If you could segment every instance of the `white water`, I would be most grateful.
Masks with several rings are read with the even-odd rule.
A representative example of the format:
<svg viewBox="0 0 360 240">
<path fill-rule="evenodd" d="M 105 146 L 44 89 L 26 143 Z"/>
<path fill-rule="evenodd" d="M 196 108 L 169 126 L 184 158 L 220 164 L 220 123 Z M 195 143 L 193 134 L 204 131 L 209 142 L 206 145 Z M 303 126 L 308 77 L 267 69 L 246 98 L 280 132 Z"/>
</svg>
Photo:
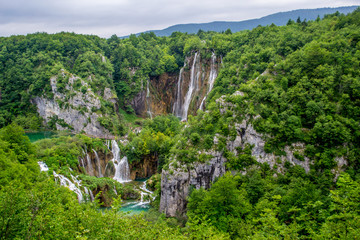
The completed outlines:
<svg viewBox="0 0 360 240">
<path fill-rule="evenodd" d="M 205 101 L 207 97 L 207 96 L 213 88 L 215 80 L 217 76 L 217 72 L 215 67 L 216 57 L 216 56 L 213 52 L 212 54 L 211 61 L 211 65 L 209 77 L 208 83 L 209 87 L 207 92 L 200 105 L 199 109 L 202 110 L 203 110 L 203 106 Z"/>
<path fill-rule="evenodd" d="M 94 168 L 93 170 L 91 159 L 88 153 L 86 153 L 87 165 L 87 170 L 88 168 L 87 172 L 88 174 L 94 176 Z"/>
<path fill-rule="evenodd" d="M 131 181 L 130 176 L 130 172 L 129 165 L 127 159 L 127 158 L 125 155 L 121 160 L 120 157 L 120 149 L 116 141 L 114 140 L 112 140 L 112 148 L 113 158 L 112 160 L 114 164 L 115 170 L 115 175 L 113 179 L 121 183 Z"/>
<path fill-rule="evenodd" d="M 79 162 L 81 167 L 85 167 L 84 160 L 83 158 L 79 157 Z"/>
<path fill-rule="evenodd" d="M 40 171 L 48 171 L 49 169 L 47 165 L 45 165 L 47 164 L 41 161 L 38 161 L 38 164 L 40 168 Z"/>
<path fill-rule="evenodd" d="M 198 56 L 198 54 L 196 51 L 191 69 L 191 72 L 190 81 L 187 94 L 186 94 L 182 110 L 181 119 L 182 120 L 187 120 L 187 116 L 189 107 L 191 102 L 193 92 L 196 87 L 195 80 L 197 83 L 200 74 L 199 73 L 199 72 L 194 70 L 196 70 L 196 64 Z"/>
<path fill-rule="evenodd" d="M 93 201 L 94 201 L 94 197 L 92 192 L 90 189 L 89 191 L 87 187 L 84 187 L 84 190 L 86 195 L 90 196 L 90 200 Z"/>
<path fill-rule="evenodd" d="M 184 67 L 182 67 L 180 71 L 179 76 L 177 87 L 177 97 L 173 107 L 173 114 L 178 117 L 181 117 L 182 108 L 181 107 L 181 85 L 183 77 L 182 77 L 184 69 L 186 65 L 186 61 L 185 60 Z"/>
<path fill-rule="evenodd" d="M 147 80 L 147 91 L 146 100 L 148 108 L 147 112 L 150 118 L 151 120 L 152 118 L 151 106 L 150 97 L 149 82 L 151 81 Z"/>
<path fill-rule="evenodd" d="M 98 170 L 98 177 L 103 177 L 103 175 L 101 171 L 101 164 L 97 153 L 93 148 L 93 151 L 95 155 L 96 163 Z"/>
<path fill-rule="evenodd" d="M 67 178 L 64 176 L 60 174 L 58 174 L 54 171 L 53 170 L 53 174 L 55 178 L 55 179 L 59 180 L 61 186 L 64 186 L 68 188 L 72 191 L 76 193 L 78 198 L 79 203 L 81 203 L 83 200 L 83 195 L 80 189 L 79 188 L 81 186 L 79 181 L 74 177 L 71 175 L 74 181 L 74 178 L 78 186 L 78 187 Z"/>
<path fill-rule="evenodd" d="M 141 198 L 140 202 L 139 202 L 131 207 L 132 208 L 134 208 L 142 205 L 149 204 L 150 202 L 150 200 L 146 200 L 145 202 L 144 198 L 145 196 L 149 196 L 149 198 L 151 198 L 153 200 L 156 198 L 151 195 L 154 193 L 146 188 L 146 182 L 148 181 L 145 181 L 140 187 L 141 193 L 140 191 L 141 197 Z"/>
</svg>

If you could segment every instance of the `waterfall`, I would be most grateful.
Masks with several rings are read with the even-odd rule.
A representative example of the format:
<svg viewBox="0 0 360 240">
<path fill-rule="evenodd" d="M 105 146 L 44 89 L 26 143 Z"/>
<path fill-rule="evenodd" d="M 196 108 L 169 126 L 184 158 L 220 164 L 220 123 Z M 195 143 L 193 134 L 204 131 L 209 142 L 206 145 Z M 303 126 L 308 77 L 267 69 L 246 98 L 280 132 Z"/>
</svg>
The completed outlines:
<svg viewBox="0 0 360 240">
<path fill-rule="evenodd" d="M 90 189 L 89 191 L 87 187 L 84 187 L 84 190 L 86 195 L 90 196 L 90 200 L 93 201 L 94 201 L 94 197 L 92 192 Z"/>
<path fill-rule="evenodd" d="M 87 162 L 87 166 L 88 170 L 87 173 L 90 175 L 94 176 L 94 168 L 93 170 L 91 159 L 88 153 L 86 153 Z"/>
<path fill-rule="evenodd" d="M 54 170 L 53 173 L 54 177 L 60 181 L 60 185 L 68 188 L 72 191 L 76 193 L 78 198 L 79 203 L 81 203 L 83 200 L 83 196 L 81 190 L 78 188 L 79 186 L 80 188 L 80 181 L 77 180 L 77 178 L 75 182 L 78 184 L 78 187 L 77 188 L 76 185 L 67 178 L 64 176 L 60 174 L 57 174 Z M 74 181 L 74 178 L 71 174 L 71 176 L 73 179 Z"/>
<path fill-rule="evenodd" d="M 95 155 L 96 163 L 98 170 L 98 177 L 103 177 L 103 175 L 101 171 L 101 167 L 99 158 L 97 153 L 93 148 L 93 151 Z"/>
<path fill-rule="evenodd" d="M 85 168 L 84 159 L 80 157 L 79 158 L 79 162 L 80 166 Z"/>
<path fill-rule="evenodd" d="M 133 208 L 147 204 L 151 203 L 150 202 L 150 200 L 145 201 L 144 198 L 146 195 L 150 196 L 151 199 L 153 200 L 156 198 L 151 196 L 154 193 L 146 188 L 146 182 L 148 181 L 145 181 L 140 187 L 141 193 L 140 191 L 141 197 L 141 198 L 140 202 L 139 202 L 131 207 L 132 208 Z"/>
<path fill-rule="evenodd" d="M 178 82 L 177 87 L 177 92 L 176 101 L 174 102 L 173 109 L 173 114 L 178 117 L 181 117 L 182 108 L 181 103 L 181 85 L 183 77 L 182 78 L 183 74 L 186 64 L 186 62 L 185 60 L 184 66 L 180 70 Z"/>
<path fill-rule="evenodd" d="M 147 88 L 146 101 L 148 108 L 147 112 L 150 118 L 151 119 L 152 119 L 151 104 L 150 93 L 149 86 L 150 82 L 151 81 L 147 80 Z"/>
<path fill-rule="evenodd" d="M 215 80 L 217 76 L 217 71 L 215 67 L 216 60 L 216 56 L 214 52 L 212 54 L 211 60 L 211 64 L 209 78 L 208 83 L 209 87 L 206 94 L 201 103 L 199 109 L 202 110 L 203 110 L 203 105 L 206 99 L 208 94 L 209 94 L 213 87 Z"/>
<path fill-rule="evenodd" d="M 40 168 L 40 171 L 48 171 L 49 169 L 47 165 L 45 165 L 47 164 L 41 161 L 38 161 L 38 164 Z"/>
<path fill-rule="evenodd" d="M 189 107 L 191 102 L 192 96 L 194 89 L 198 86 L 195 86 L 195 80 L 198 81 L 199 73 L 195 71 L 196 64 L 198 56 L 198 54 L 196 51 L 191 69 L 191 73 L 189 86 L 188 91 L 185 97 L 184 103 L 181 115 L 181 119 L 183 120 L 187 120 L 187 116 Z"/>
<path fill-rule="evenodd" d="M 112 149 L 113 157 L 112 162 L 114 163 L 115 171 L 115 175 L 113 179 L 121 183 L 131 181 L 130 176 L 130 172 L 129 165 L 127 159 L 127 158 L 125 155 L 121 160 L 120 157 L 120 150 L 118 145 L 116 141 L 114 140 L 112 140 Z"/>
</svg>

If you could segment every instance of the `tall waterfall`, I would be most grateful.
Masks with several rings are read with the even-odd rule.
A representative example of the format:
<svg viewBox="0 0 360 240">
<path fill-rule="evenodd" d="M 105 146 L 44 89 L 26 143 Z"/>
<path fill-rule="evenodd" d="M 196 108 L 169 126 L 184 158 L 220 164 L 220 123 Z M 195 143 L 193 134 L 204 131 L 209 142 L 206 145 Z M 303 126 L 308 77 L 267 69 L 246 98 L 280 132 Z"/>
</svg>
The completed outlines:
<svg viewBox="0 0 360 240">
<path fill-rule="evenodd" d="M 180 71 L 179 76 L 177 87 L 177 93 L 176 100 L 173 107 L 173 114 L 178 117 L 181 117 L 182 110 L 181 99 L 181 86 L 183 78 L 183 73 L 186 65 L 186 61 L 184 64 L 184 68 L 183 66 Z"/>
<path fill-rule="evenodd" d="M 149 86 L 150 82 L 151 81 L 147 80 L 147 86 L 146 101 L 148 109 L 147 112 L 150 118 L 152 119 L 151 105 L 150 92 Z"/>
<path fill-rule="evenodd" d="M 189 86 L 188 91 L 185 97 L 184 103 L 182 109 L 181 118 L 182 120 L 186 120 L 187 118 L 188 111 L 191 101 L 193 92 L 196 87 L 195 80 L 197 83 L 199 76 L 199 71 L 196 71 L 196 64 L 198 56 L 198 54 L 196 51 L 191 69 L 191 73 Z"/>
<path fill-rule="evenodd" d="M 95 155 L 96 163 L 98 170 L 98 177 L 103 177 L 103 175 L 101 171 L 101 165 L 100 160 L 96 151 L 93 149 L 93 151 Z"/>
<path fill-rule="evenodd" d="M 199 109 L 203 110 L 203 106 L 208 94 L 209 94 L 213 87 L 215 80 L 217 76 L 217 71 L 215 67 L 216 61 L 216 56 L 214 52 L 212 54 L 211 60 L 211 64 L 209 78 L 208 83 L 209 87 L 206 94 L 201 103 Z"/>
<path fill-rule="evenodd" d="M 130 172 L 129 165 L 127 159 L 127 158 L 125 155 L 121 160 L 120 157 L 120 149 L 116 141 L 114 140 L 112 140 L 112 149 L 113 157 L 112 162 L 114 163 L 115 171 L 115 175 L 113 179 L 121 183 L 131 181 L 130 176 Z"/>
</svg>

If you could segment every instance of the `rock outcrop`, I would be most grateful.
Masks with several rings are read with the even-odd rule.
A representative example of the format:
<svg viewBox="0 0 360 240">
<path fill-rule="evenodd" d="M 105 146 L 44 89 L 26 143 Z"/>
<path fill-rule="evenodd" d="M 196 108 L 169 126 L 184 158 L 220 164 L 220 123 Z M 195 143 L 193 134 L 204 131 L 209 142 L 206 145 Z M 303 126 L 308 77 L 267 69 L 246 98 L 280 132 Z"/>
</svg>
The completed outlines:
<svg viewBox="0 0 360 240">
<path fill-rule="evenodd" d="M 191 187 L 198 189 L 202 187 L 206 189 L 210 188 L 213 181 L 225 173 L 225 162 L 226 160 L 221 153 L 212 153 L 213 157 L 212 159 L 205 163 L 195 163 L 184 169 L 173 166 L 176 164 L 170 164 L 169 170 L 163 170 L 161 180 L 161 188 L 160 211 L 165 213 L 169 217 L 183 214 L 186 210 L 187 200 Z"/>
<path fill-rule="evenodd" d="M 59 91 L 57 84 L 57 77 L 55 76 L 50 79 L 53 98 L 48 98 L 44 96 L 32 98 L 32 103 L 36 105 L 39 114 L 44 120 L 45 124 L 54 123 L 57 130 L 64 130 L 69 129 L 76 133 L 83 132 L 91 136 L 103 138 L 113 138 L 109 131 L 100 125 L 98 118 L 102 116 L 100 112 L 101 106 L 100 96 L 94 93 L 89 84 L 76 76 L 70 75 L 67 83 L 65 86 L 65 91 Z M 110 89 L 105 88 L 104 94 L 104 100 L 110 102 L 114 105 L 114 109 L 117 101 L 116 95 L 112 93 Z M 81 89 L 75 89 L 74 84 L 76 82 L 81 83 Z M 66 77 L 66 75 L 63 70 L 60 74 Z"/>
</svg>

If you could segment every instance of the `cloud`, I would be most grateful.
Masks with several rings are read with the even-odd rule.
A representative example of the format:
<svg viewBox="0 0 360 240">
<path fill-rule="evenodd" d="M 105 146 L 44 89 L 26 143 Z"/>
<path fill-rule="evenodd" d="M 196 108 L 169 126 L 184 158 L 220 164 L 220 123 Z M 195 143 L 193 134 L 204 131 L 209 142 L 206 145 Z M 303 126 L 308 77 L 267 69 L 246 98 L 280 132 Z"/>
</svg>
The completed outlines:
<svg viewBox="0 0 360 240">
<path fill-rule="evenodd" d="M 113 34 L 120 36 L 147 30 L 162 29 L 174 24 L 207 22 L 224 20 L 229 21 L 237 21 L 261 17 L 272 13 L 303 8 L 334 7 L 339 6 L 360 5 L 360 0 L 321 0 L 317 1 L 309 0 L 254 0 L 250 1 L 238 0 L 185 0 L 179 1 L 157 0 L 55 0 L 0 0 L 0 36 L 7 36 L 15 34 L 23 34 L 46 31 L 52 33 L 62 31 L 72 31 L 77 33 L 94 34 L 107 38 Z"/>
</svg>

